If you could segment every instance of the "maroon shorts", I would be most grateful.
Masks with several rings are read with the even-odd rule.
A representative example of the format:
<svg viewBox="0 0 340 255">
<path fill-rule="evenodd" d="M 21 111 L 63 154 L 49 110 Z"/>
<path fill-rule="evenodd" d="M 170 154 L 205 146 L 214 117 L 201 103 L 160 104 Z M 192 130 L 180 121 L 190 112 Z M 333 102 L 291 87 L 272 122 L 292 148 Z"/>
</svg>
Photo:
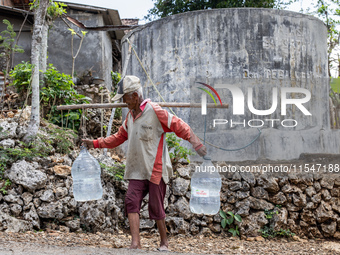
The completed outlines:
<svg viewBox="0 0 340 255">
<path fill-rule="evenodd" d="M 165 218 L 164 201 L 166 190 L 166 185 L 162 179 L 159 185 L 157 185 L 147 180 L 129 180 L 128 190 L 125 199 L 125 214 L 127 217 L 128 213 L 140 213 L 141 206 L 143 198 L 149 193 L 149 201 L 148 206 L 149 214 L 149 218 L 153 220 L 160 220 Z"/>
</svg>

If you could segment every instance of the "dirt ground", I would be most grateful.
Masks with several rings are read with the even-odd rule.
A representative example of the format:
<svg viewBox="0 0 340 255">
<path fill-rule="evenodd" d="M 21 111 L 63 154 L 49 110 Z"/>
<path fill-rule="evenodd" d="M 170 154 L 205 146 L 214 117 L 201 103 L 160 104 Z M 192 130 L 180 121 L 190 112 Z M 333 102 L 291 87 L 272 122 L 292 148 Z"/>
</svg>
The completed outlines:
<svg viewBox="0 0 340 255">
<path fill-rule="evenodd" d="M 157 252 L 156 249 L 159 242 L 159 238 L 157 234 L 142 234 L 142 240 L 143 250 L 127 250 L 130 240 L 129 234 L 123 233 L 114 234 L 102 233 L 93 234 L 79 233 L 65 233 L 57 231 L 43 232 L 11 233 L 0 233 L 0 255 L 15 254 L 25 255 L 34 254 L 66 254 L 70 255 L 77 254 L 96 254 L 100 255 L 113 254 L 169 254 L 169 252 Z M 214 236 L 195 236 L 195 237 L 180 235 L 169 237 L 171 254 L 267 254 L 340 254 L 340 242 L 320 240 L 306 240 L 298 238 L 289 240 L 285 239 L 273 240 L 268 240 L 261 238 L 257 241 L 248 241 L 237 238 L 223 237 L 222 235 Z"/>
</svg>

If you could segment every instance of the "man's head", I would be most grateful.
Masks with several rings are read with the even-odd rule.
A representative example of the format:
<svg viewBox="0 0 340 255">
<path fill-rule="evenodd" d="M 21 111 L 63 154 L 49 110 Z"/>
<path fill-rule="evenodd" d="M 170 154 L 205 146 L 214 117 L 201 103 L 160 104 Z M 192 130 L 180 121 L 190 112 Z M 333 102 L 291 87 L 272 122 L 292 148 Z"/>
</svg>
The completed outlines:
<svg viewBox="0 0 340 255">
<path fill-rule="evenodd" d="M 123 99 L 123 102 L 127 104 L 129 109 L 131 110 L 136 108 L 143 100 L 143 95 L 141 83 L 139 78 L 135 76 L 125 76 L 118 84 L 118 89 L 117 93 L 113 99 L 113 101 L 117 101 L 118 100 Z"/>
</svg>

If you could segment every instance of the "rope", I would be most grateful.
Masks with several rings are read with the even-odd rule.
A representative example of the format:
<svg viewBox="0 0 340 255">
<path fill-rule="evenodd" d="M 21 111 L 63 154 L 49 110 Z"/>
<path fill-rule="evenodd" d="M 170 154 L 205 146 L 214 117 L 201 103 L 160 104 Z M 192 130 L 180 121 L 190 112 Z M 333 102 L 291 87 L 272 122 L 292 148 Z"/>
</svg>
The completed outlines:
<svg viewBox="0 0 340 255">
<path fill-rule="evenodd" d="M 113 108 L 111 114 L 107 131 L 106 135 L 107 137 L 110 136 L 113 122 L 114 117 L 116 109 L 117 108 Z M 126 62 L 124 64 L 122 72 L 122 79 L 125 76 L 129 60 L 130 60 L 131 54 L 131 47 L 130 45 L 128 52 L 128 54 Z M 106 156 L 107 154 L 107 148 L 104 148 L 103 155 Z"/>
<path fill-rule="evenodd" d="M 133 46 L 128 38 L 127 37 L 127 41 L 130 45 L 134 53 L 142 68 L 147 76 L 147 77 L 153 86 L 159 96 L 162 100 L 164 103 L 165 101 L 165 100 L 162 96 L 159 91 L 156 87 L 149 75 L 137 54 L 134 48 L 134 44 Z M 173 108 L 168 107 L 168 108 L 172 113 L 173 114 L 176 116 L 177 116 L 172 109 Z"/>
<path fill-rule="evenodd" d="M 261 134 L 261 131 L 258 127 L 258 135 L 248 144 L 240 148 L 232 149 L 227 149 L 220 147 L 217 146 L 206 141 L 205 142 L 206 134 L 206 115 L 205 118 L 205 123 L 204 138 L 202 139 L 201 137 L 197 136 L 200 139 L 205 143 L 203 144 L 207 144 L 218 149 L 225 151 L 236 151 L 244 149 L 249 146 L 251 145 L 259 138 Z M 134 46 L 130 41 L 128 38 L 126 39 L 133 51 L 142 68 L 147 76 L 147 77 L 160 97 L 163 101 L 164 102 L 165 102 L 164 98 L 161 95 L 159 91 L 151 79 L 149 75 L 137 54 L 134 48 Z M 170 107 L 169 110 L 176 116 L 177 116 Z"/>
</svg>

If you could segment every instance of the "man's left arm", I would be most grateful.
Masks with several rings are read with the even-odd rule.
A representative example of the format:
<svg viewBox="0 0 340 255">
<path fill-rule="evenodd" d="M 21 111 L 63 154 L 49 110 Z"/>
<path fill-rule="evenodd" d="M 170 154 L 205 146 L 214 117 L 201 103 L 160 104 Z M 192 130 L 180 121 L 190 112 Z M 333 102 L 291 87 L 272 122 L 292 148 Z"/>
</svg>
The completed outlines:
<svg viewBox="0 0 340 255">
<path fill-rule="evenodd" d="M 174 115 L 163 109 L 157 104 L 151 103 L 152 106 L 158 118 L 162 125 L 165 132 L 173 132 L 179 137 L 190 142 L 197 153 L 201 156 L 207 155 L 206 154 L 206 147 L 202 144 L 200 140 L 194 133 L 188 124 L 181 119 Z"/>
</svg>

